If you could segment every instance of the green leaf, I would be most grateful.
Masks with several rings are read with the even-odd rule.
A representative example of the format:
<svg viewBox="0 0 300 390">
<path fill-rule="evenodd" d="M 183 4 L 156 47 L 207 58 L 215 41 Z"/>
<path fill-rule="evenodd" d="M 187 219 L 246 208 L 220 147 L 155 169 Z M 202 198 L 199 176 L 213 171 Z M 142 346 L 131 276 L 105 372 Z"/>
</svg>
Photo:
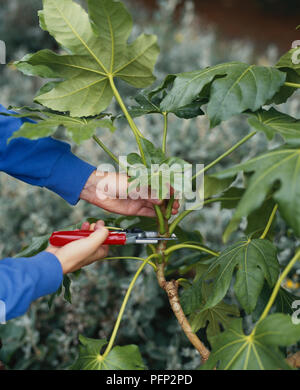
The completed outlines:
<svg viewBox="0 0 300 390">
<path fill-rule="evenodd" d="M 276 346 L 288 346 L 298 342 L 300 339 L 300 326 L 292 323 L 291 316 L 280 313 L 276 313 L 266 317 L 263 321 L 259 322 L 256 328 L 255 337 L 256 335 L 256 340 L 264 344 Z"/>
<path fill-rule="evenodd" d="M 285 68 L 283 69 L 289 68 L 293 70 L 300 76 L 300 54 L 299 47 L 290 50 L 282 56 L 276 65 L 276 67 L 281 68 Z"/>
<path fill-rule="evenodd" d="M 260 110 L 253 114 L 248 121 L 250 125 L 255 129 L 259 131 L 263 131 L 271 141 L 276 133 L 280 134 L 285 141 L 289 144 L 296 146 L 300 146 L 300 121 L 286 114 L 280 112 L 273 108 L 269 110 Z"/>
<path fill-rule="evenodd" d="M 221 208 L 230 209 L 236 208 L 237 205 L 241 199 L 245 191 L 243 188 L 235 187 L 231 187 L 222 194 Z"/>
<path fill-rule="evenodd" d="M 95 340 L 97 339 L 86 338 L 80 334 L 79 339 L 81 343 L 79 351 L 79 355 L 77 359 L 70 369 L 75 370 L 142 370 L 146 369 L 139 351 L 138 347 L 134 345 L 122 346 L 123 347 L 117 346 L 112 349 L 106 357 L 104 357 L 100 354 L 102 349 L 107 343 L 107 341 L 103 339 Z"/>
<path fill-rule="evenodd" d="M 66 50 L 67 54 L 60 55 L 48 50 L 43 50 L 27 56 L 14 64 L 25 74 L 49 78 L 64 79 L 55 84 L 51 90 L 36 97 L 36 101 L 56 111 L 69 111 L 72 117 L 85 117 L 95 115 L 106 109 L 112 100 L 113 94 L 109 79 L 110 77 L 119 78 L 137 88 L 143 88 L 153 83 L 155 79 L 152 73 L 159 51 L 155 36 L 143 34 L 130 44 L 127 43 L 132 29 L 132 18 L 122 3 L 112 0 L 88 0 L 88 15 L 78 4 L 71 0 L 43 0 L 43 11 L 39 13 L 40 25 L 50 33 L 62 47 Z"/>
<path fill-rule="evenodd" d="M 68 275 L 64 275 L 63 281 L 64 293 L 64 299 L 71 304 L 72 302 L 71 285 L 71 280 L 69 276 Z"/>
<path fill-rule="evenodd" d="M 202 254 L 198 254 L 198 257 L 196 257 L 197 263 L 193 265 L 193 269 L 195 270 L 196 274 L 192 284 L 190 287 L 184 290 L 180 297 L 182 308 L 186 315 L 191 314 L 197 310 L 199 310 L 204 306 L 207 301 L 208 297 L 211 293 L 211 288 L 208 284 L 203 282 L 216 276 L 217 274 L 217 269 L 215 269 L 211 272 L 207 272 L 208 270 L 215 261 L 215 257 L 205 258 Z M 187 259 L 192 256 L 191 254 Z"/>
<path fill-rule="evenodd" d="M 286 73 L 287 77 L 285 82 L 297 83 L 295 84 L 300 84 L 300 65 L 293 62 L 292 56 L 297 54 L 296 52 L 300 48 L 296 48 L 290 50 L 281 57 L 276 65 L 278 69 Z M 296 89 L 293 87 L 283 85 L 280 89 L 275 95 L 273 99 L 272 99 L 275 104 L 281 104 L 286 102 L 289 97 L 295 93 Z"/>
<path fill-rule="evenodd" d="M 140 156 L 136 153 L 132 153 L 128 156 L 127 161 L 130 166 L 128 172 L 130 184 L 128 190 L 130 192 L 136 190 L 140 187 L 148 188 L 149 185 L 159 199 L 166 199 L 169 195 L 171 185 L 175 191 L 182 193 L 183 187 L 184 165 L 188 163 L 177 157 L 173 157 L 167 158 L 160 148 L 156 148 L 150 141 L 142 138 L 141 140 L 146 161 L 147 167 L 143 164 Z"/>
<path fill-rule="evenodd" d="M 295 300 L 299 300 L 299 297 L 291 293 L 282 287 L 280 287 L 273 306 L 272 307 L 272 311 L 292 315 L 294 311 L 292 305 Z M 272 289 L 265 283 L 260 295 L 255 309 L 253 313 L 251 314 L 254 321 L 258 321 L 266 306 L 269 300 L 272 293 Z"/>
<path fill-rule="evenodd" d="M 162 110 L 160 104 L 163 99 L 163 97 L 156 96 L 156 93 L 152 91 L 151 93 L 145 94 L 141 93 L 135 97 L 136 102 L 140 105 L 136 106 L 132 106 L 129 111 L 132 117 L 138 117 L 142 115 L 155 114 L 174 113 L 177 117 L 185 119 L 190 119 L 204 114 L 200 107 L 203 102 L 199 103 L 197 100 L 183 107 L 177 109 L 173 111 L 167 110 Z"/>
<path fill-rule="evenodd" d="M 266 199 L 263 203 L 261 207 L 252 212 L 247 218 L 247 226 L 244 233 L 248 236 L 251 235 L 251 238 L 259 238 L 264 231 L 267 224 L 269 220 L 271 214 L 276 204 L 273 199 Z M 276 219 L 275 217 L 270 227 L 266 237 L 270 239 L 273 237 L 273 232 Z"/>
<path fill-rule="evenodd" d="M 79 144 L 84 141 L 90 139 L 96 132 L 97 128 L 108 128 L 112 133 L 116 129 L 110 119 L 101 119 L 104 117 L 94 118 L 76 118 L 51 112 L 44 110 L 38 110 L 34 111 L 33 109 L 25 111 L 21 109 L 22 114 L 11 114 L 15 117 L 24 117 L 40 121 L 36 123 L 26 122 L 17 130 L 9 140 L 19 137 L 23 137 L 31 139 L 36 139 L 53 135 L 61 125 L 67 130 L 67 133 L 73 141 Z"/>
<path fill-rule="evenodd" d="M 198 330 L 207 326 L 206 331 L 207 336 L 209 340 L 214 336 L 220 333 L 222 329 L 226 329 L 229 325 L 233 317 L 239 317 L 240 313 L 238 307 L 234 305 L 230 305 L 223 302 L 219 302 L 215 307 L 202 311 L 201 308 L 192 313 L 189 317 L 189 321 L 194 332 L 197 332 Z M 202 285 L 202 293 L 204 304 L 211 289 L 211 286 L 207 286 L 203 287 Z"/>
<path fill-rule="evenodd" d="M 162 149 L 156 147 L 148 140 L 144 138 L 141 139 L 141 140 L 147 165 L 150 169 L 152 164 L 161 164 L 166 158 L 165 154 L 163 153 Z"/>
<path fill-rule="evenodd" d="M 213 307 L 223 299 L 230 286 L 233 275 L 236 269 L 234 288 L 235 294 L 238 300 L 247 313 L 251 313 L 255 308 L 260 293 L 266 280 L 271 287 L 275 284 L 279 273 L 279 265 L 276 254 L 276 249 L 272 243 L 267 240 L 258 239 L 248 240 L 242 240 L 229 247 L 224 251 L 220 255 L 211 265 L 202 279 L 205 280 L 206 276 L 217 269 L 217 274 L 213 281 L 213 288 L 212 292 L 209 296 L 203 310 Z"/>
<path fill-rule="evenodd" d="M 213 368 L 218 364 L 218 369 L 229 370 L 263 370 L 290 369 L 285 361 L 283 355 L 277 346 L 288 346 L 300 340 L 300 325 L 293 325 L 290 316 L 279 314 L 274 314 L 269 316 L 259 323 L 254 331 L 249 336 L 245 335 L 242 326 L 242 319 L 233 320 L 230 327 L 224 332 L 216 336 L 211 338 L 212 352 L 207 362 L 202 369 Z"/>
<path fill-rule="evenodd" d="M 137 117 L 148 114 L 161 114 L 162 116 L 162 111 L 161 111 L 159 106 L 160 102 L 158 100 L 158 102 L 153 99 L 151 100 L 148 95 L 141 93 L 135 97 L 135 101 L 140 105 L 136 106 L 133 106 L 129 107 L 129 112 L 132 117 Z"/>
<path fill-rule="evenodd" d="M 228 119 L 232 116 L 243 112 L 247 110 L 256 111 L 272 98 L 284 83 L 287 75 L 275 68 L 270 68 L 246 64 L 238 62 L 230 62 L 232 63 L 221 64 L 198 71 L 177 74 L 173 87 L 169 94 L 165 97 L 161 104 L 162 109 L 172 111 L 185 106 L 202 97 L 206 87 L 211 83 L 209 100 L 207 112 L 211 122 L 211 128 L 217 125 L 222 121 Z"/>
<path fill-rule="evenodd" d="M 229 324 L 231 320 L 231 315 L 236 317 L 240 315 L 238 308 L 234 305 L 229 305 L 223 302 L 219 303 L 215 306 L 202 311 L 202 308 L 205 304 L 212 290 L 212 286 L 210 286 L 206 283 L 202 283 L 201 277 L 210 265 L 206 264 L 203 268 L 203 262 L 199 262 L 196 267 L 196 276 L 192 286 L 184 290 L 180 298 L 181 305 L 186 315 L 190 314 L 188 318 L 192 328 L 193 332 L 197 332 L 198 330 L 207 326 L 206 333 L 209 338 L 217 334 L 222 330 L 221 326 L 225 329 Z"/>
<path fill-rule="evenodd" d="M 298 179 L 300 166 L 300 150 L 286 147 L 282 147 L 268 152 L 239 165 L 214 175 L 219 178 L 224 178 L 236 175 L 239 171 L 250 172 L 255 172 L 249 180 L 248 186 L 224 235 L 225 242 L 230 235 L 238 226 L 242 217 L 246 217 L 252 212 L 260 207 L 275 184 L 280 183 L 279 189 L 275 190 L 273 197 L 274 201 L 279 205 L 280 214 L 293 229 L 296 235 L 300 236 L 300 218 L 298 217 L 300 208 L 300 183 Z"/>
<path fill-rule="evenodd" d="M 15 255 L 16 258 L 25 257 L 32 257 L 39 253 L 47 248 L 49 239 L 51 234 L 47 234 L 42 236 L 37 237 L 33 237 L 32 240 L 31 244 L 25 247 L 22 251 Z"/>
<path fill-rule="evenodd" d="M 204 198 L 206 199 L 212 197 L 213 195 L 220 194 L 225 190 L 232 184 L 235 179 L 235 177 L 231 178 L 219 179 L 212 176 L 206 175 L 204 177 Z"/>
<path fill-rule="evenodd" d="M 259 238 L 263 232 L 267 224 L 271 214 L 276 203 L 269 195 L 259 208 L 253 211 L 247 218 L 247 226 L 244 232 L 247 236 L 251 236 L 251 238 Z M 221 208 L 232 209 L 237 207 L 242 197 L 246 190 L 241 188 L 236 187 L 232 187 L 225 191 L 222 195 Z M 273 236 L 273 232 L 276 219 L 275 217 L 266 237 L 271 239 Z"/>
</svg>

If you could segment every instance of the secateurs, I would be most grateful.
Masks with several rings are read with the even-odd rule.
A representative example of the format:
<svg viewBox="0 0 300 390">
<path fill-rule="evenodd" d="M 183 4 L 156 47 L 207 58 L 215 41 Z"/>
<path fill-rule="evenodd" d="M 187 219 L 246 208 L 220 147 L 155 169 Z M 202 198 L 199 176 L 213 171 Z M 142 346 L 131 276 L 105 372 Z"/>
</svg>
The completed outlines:
<svg viewBox="0 0 300 390">
<path fill-rule="evenodd" d="M 176 234 L 172 234 L 170 238 L 160 237 L 158 233 L 153 231 L 145 231 L 141 229 L 135 228 L 133 229 L 121 229 L 117 231 L 109 231 L 109 235 L 102 245 L 116 245 L 139 244 L 158 244 L 159 241 L 177 240 Z M 85 230 L 76 230 L 72 231 L 58 231 L 53 233 L 49 240 L 50 244 L 57 247 L 61 247 L 71 242 L 87 237 L 94 232 L 93 231 Z"/>
</svg>

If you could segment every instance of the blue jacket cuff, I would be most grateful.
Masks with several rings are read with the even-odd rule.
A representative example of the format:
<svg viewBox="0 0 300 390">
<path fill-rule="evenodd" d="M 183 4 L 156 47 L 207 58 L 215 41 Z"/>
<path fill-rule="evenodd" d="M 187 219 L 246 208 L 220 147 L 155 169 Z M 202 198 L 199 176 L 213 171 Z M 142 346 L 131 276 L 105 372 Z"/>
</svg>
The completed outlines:
<svg viewBox="0 0 300 390">
<path fill-rule="evenodd" d="M 83 188 L 91 174 L 97 168 L 80 159 L 70 152 L 66 152 L 59 158 L 53 167 L 51 174 L 46 181 L 45 187 L 54 192 L 60 196 L 72 205 L 75 205 L 79 200 Z"/>
<path fill-rule="evenodd" d="M 61 264 L 58 259 L 54 254 L 44 251 L 33 257 L 24 261 L 33 263 L 34 268 L 38 274 L 39 278 L 36 284 L 32 301 L 44 296 L 56 292 L 62 283 L 63 279 L 63 272 Z"/>
</svg>

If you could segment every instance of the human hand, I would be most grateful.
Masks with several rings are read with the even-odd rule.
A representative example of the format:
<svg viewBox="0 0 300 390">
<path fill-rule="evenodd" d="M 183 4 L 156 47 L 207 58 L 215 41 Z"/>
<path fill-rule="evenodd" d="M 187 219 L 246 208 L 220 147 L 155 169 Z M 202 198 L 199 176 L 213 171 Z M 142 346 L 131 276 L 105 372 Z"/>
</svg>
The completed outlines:
<svg viewBox="0 0 300 390">
<path fill-rule="evenodd" d="M 96 230 L 90 236 L 70 243 L 61 248 L 55 247 L 50 245 L 46 250 L 56 256 L 62 265 L 63 273 L 64 274 L 70 273 L 75 271 L 107 256 L 108 252 L 108 245 L 101 245 L 106 239 L 108 235 L 108 230 L 104 226 L 104 222 L 100 220 L 95 224 L 90 225 L 87 221 L 82 226 L 81 230 Z"/>
<path fill-rule="evenodd" d="M 128 177 L 126 174 L 106 172 L 101 175 L 97 174 L 97 171 L 94 171 L 88 180 L 80 196 L 80 198 L 105 210 L 113 213 L 131 216 L 136 216 L 155 217 L 156 215 L 154 208 L 154 205 L 158 205 L 162 204 L 162 201 L 155 199 L 132 199 L 128 197 L 125 199 L 120 199 L 120 197 L 126 198 L 128 186 Z M 178 214 L 179 204 L 178 200 L 175 200 L 173 205 L 172 214 Z M 105 187 L 110 190 L 105 192 L 100 189 Z"/>
</svg>

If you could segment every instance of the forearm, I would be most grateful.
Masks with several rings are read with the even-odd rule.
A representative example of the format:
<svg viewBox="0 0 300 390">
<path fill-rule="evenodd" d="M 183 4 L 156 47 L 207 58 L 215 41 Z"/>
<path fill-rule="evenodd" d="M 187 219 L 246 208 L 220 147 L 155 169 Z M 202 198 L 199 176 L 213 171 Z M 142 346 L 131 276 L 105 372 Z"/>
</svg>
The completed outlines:
<svg viewBox="0 0 300 390">
<path fill-rule="evenodd" d="M 79 199 L 82 190 L 86 182 L 92 173 L 96 168 L 73 155 L 69 144 L 50 138 L 44 138 L 37 140 L 31 140 L 23 138 L 14 139 L 8 143 L 8 140 L 16 130 L 18 130 L 26 119 L 23 119 L 0 115 L 0 170 L 20 180 L 36 186 L 45 187 L 59 195 L 71 204 L 76 204 Z M 9 112 L 9 111 L 0 105 L 0 112 Z"/>
</svg>

